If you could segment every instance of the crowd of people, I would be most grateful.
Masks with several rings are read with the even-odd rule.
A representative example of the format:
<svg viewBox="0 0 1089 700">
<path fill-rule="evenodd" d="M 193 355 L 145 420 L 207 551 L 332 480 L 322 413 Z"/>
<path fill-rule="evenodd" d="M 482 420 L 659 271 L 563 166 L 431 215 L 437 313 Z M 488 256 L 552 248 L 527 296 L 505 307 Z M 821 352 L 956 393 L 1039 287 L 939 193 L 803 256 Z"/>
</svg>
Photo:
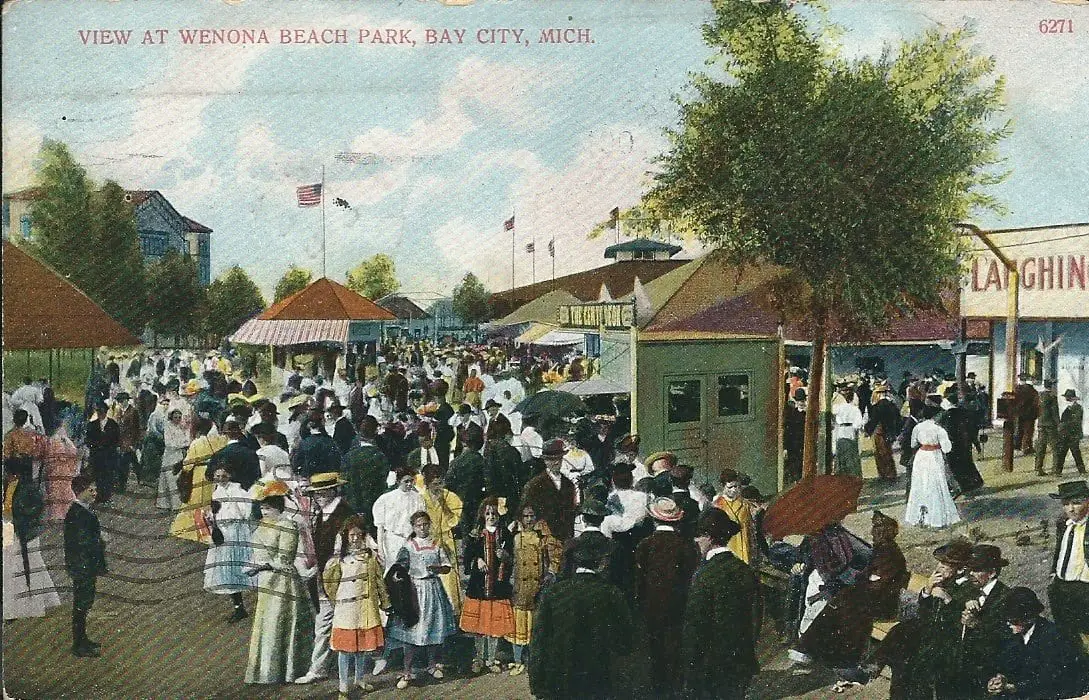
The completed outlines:
<svg viewBox="0 0 1089 700">
<path fill-rule="evenodd" d="M 253 684 L 316 683 L 336 676 L 339 695 L 374 690 L 371 680 L 399 661 L 395 684 L 400 689 L 447 676 L 444 659 L 456 637 L 473 637 L 474 651 L 468 673 L 526 674 L 536 698 L 615 697 L 620 693 L 613 663 L 645 638 L 652 697 L 743 698 L 758 670 L 756 647 L 771 593 L 761 585 L 760 568 L 775 568 L 798 583 L 786 604 L 792 658 L 801 666 L 817 663 L 837 670 L 844 684 L 865 682 L 887 665 L 893 669 L 894 697 L 1065 697 L 1089 690 L 1086 657 L 1078 635 L 1089 635 L 1089 483 L 1070 481 L 1057 489 L 1067 516 L 1059 526 L 1049 594 L 1054 623 L 1040 617 L 1043 607 L 1034 593 L 995 582 L 1007 564 L 996 547 L 956 540 L 934 554 L 941 564 L 909 615 L 902 610 L 908 578 L 896 520 L 876 511 L 869 544 L 832 522 L 797 545 L 768 539 L 762 524 L 766 500 L 743 473 L 722 469 L 717 486 L 693 483 L 693 470 L 669 451 L 642 456 L 623 396 L 601 404 L 596 415 L 566 416 L 526 410 L 522 401 L 555 380 L 585 378 L 594 362 L 576 353 L 559 361 L 513 356 L 500 347 L 444 347 L 417 342 L 377 348 L 356 367 L 336 369 L 329 378 L 290 370 L 275 396 L 265 396 L 231 353 L 151 353 L 107 361 L 88 387 L 85 411 L 32 395 L 39 417 L 20 406 L 4 439 L 5 509 L 19 547 L 5 547 L 5 618 L 38 615 L 60 603 L 37 548 L 42 521 L 63 519 L 66 568 L 73 585 L 73 655 L 94 658 L 101 652 L 87 632 L 97 581 L 109 564 L 96 506 L 134 489 L 147 489 L 169 521 L 168 534 L 206 546 L 203 589 L 224 602 L 224 625 L 253 619 L 244 682 Z M 942 527 L 958 519 L 942 454 L 961 492 L 969 495 L 982 484 L 971 453 L 980 446 L 978 408 L 955 387 L 901 388 L 903 409 L 886 381 L 842 384 L 834 407 L 836 472 L 859 475 L 858 432 L 872 433 L 882 478 L 896 478 L 891 449 L 898 441 L 911 483 L 905 523 Z M 805 379 L 794 373 L 786 384 L 792 412 L 804 405 Z M 874 620 L 902 620 L 876 649 L 868 643 Z"/>
</svg>

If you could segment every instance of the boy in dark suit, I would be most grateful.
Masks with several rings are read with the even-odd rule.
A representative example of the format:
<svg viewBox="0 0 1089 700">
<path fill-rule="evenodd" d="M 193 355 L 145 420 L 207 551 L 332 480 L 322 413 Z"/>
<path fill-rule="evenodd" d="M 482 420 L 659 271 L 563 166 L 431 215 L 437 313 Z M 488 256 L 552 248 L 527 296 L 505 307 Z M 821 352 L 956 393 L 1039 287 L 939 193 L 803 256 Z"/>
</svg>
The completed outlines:
<svg viewBox="0 0 1089 700">
<path fill-rule="evenodd" d="M 1040 616 L 1043 606 L 1033 591 L 1023 587 L 1012 588 L 1005 602 L 1005 616 L 1012 634 L 1005 638 L 998 657 L 998 673 L 989 680 L 987 686 L 987 694 L 1029 699 L 1080 697 L 1089 690 L 1089 676 L 1087 672 L 1087 662 L 1079 647 L 1052 622 Z"/>
<path fill-rule="evenodd" d="M 73 607 L 72 620 L 73 640 L 72 653 L 78 657 L 100 657 L 99 645 L 89 639 L 86 633 L 87 616 L 94 602 L 97 576 L 106 573 L 105 547 L 98 518 L 90 509 L 98 496 L 94 477 L 84 473 L 72 478 L 72 489 L 77 498 L 69 508 L 64 521 L 64 536 L 65 564 L 72 581 L 73 593 Z"/>
</svg>

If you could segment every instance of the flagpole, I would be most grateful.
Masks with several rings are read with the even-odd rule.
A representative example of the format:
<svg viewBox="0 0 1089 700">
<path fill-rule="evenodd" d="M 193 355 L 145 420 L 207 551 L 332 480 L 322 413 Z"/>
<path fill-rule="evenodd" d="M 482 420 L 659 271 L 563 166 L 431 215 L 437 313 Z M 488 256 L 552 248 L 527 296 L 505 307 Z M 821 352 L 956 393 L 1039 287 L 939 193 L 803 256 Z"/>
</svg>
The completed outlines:
<svg viewBox="0 0 1089 700">
<path fill-rule="evenodd" d="M 320 195 L 321 199 L 322 215 L 321 219 L 322 227 L 322 244 L 321 248 L 322 260 L 321 268 L 322 272 L 322 278 L 326 277 L 326 235 L 325 212 L 325 167 L 323 163 L 322 169 Z"/>
<path fill-rule="evenodd" d="M 515 289 L 515 270 L 516 248 L 516 240 L 515 227 L 513 224 L 510 229 L 512 237 L 511 271 L 511 289 Z"/>
<path fill-rule="evenodd" d="M 532 281 L 535 285 L 536 280 L 535 277 L 535 233 L 531 242 L 531 268 L 532 272 L 531 275 Z"/>
<path fill-rule="evenodd" d="M 555 252 L 554 237 L 550 243 L 550 250 L 552 273 L 552 283 L 551 287 L 553 291 L 555 288 Z"/>
</svg>

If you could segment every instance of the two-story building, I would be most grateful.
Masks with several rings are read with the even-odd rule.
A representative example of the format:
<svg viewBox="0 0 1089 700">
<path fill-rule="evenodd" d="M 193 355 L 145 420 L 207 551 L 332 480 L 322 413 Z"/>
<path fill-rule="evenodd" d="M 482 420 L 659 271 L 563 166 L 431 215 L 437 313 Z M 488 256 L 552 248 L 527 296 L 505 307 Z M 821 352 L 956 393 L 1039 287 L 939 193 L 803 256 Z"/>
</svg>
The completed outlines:
<svg viewBox="0 0 1089 700">
<path fill-rule="evenodd" d="M 163 257 L 169 249 L 188 255 L 197 262 L 201 285 L 209 285 L 211 276 L 210 254 L 212 229 L 188 217 L 181 215 L 158 190 L 131 190 L 126 192 L 126 200 L 132 205 L 141 248 L 145 261 L 151 262 Z M 32 203 L 41 197 L 41 188 L 32 187 L 3 195 L 3 235 L 5 239 L 17 243 L 31 240 L 33 236 L 33 224 L 30 211 Z"/>
</svg>

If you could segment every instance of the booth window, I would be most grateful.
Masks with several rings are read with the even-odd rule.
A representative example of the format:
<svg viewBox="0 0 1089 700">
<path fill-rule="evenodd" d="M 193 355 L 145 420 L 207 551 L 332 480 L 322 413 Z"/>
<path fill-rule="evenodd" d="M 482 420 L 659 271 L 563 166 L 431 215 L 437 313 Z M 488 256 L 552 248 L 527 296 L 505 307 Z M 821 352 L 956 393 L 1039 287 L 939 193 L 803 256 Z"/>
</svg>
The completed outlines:
<svg viewBox="0 0 1089 700">
<path fill-rule="evenodd" d="M 1022 343 L 1021 348 L 1021 372 L 1029 375 L 1034 382 L 1038 383 L 1042 381 L 1043 375 L 1044 356 L 1034 343 Z"/>
<path fill-rule="evenodd" d="M 750 414 L 750 382 L 748 374 L 727 374 L 718 376 L 718 417 L 726 417 L 745 416 Z"/>
<path fill-rule="evenodd" d="M 701 381 L 697 380 L 676 380 L 668 382 L 668 412 L 667 419 L 670 424 L 698 422 L 701 418 Z"/>
</svg>

